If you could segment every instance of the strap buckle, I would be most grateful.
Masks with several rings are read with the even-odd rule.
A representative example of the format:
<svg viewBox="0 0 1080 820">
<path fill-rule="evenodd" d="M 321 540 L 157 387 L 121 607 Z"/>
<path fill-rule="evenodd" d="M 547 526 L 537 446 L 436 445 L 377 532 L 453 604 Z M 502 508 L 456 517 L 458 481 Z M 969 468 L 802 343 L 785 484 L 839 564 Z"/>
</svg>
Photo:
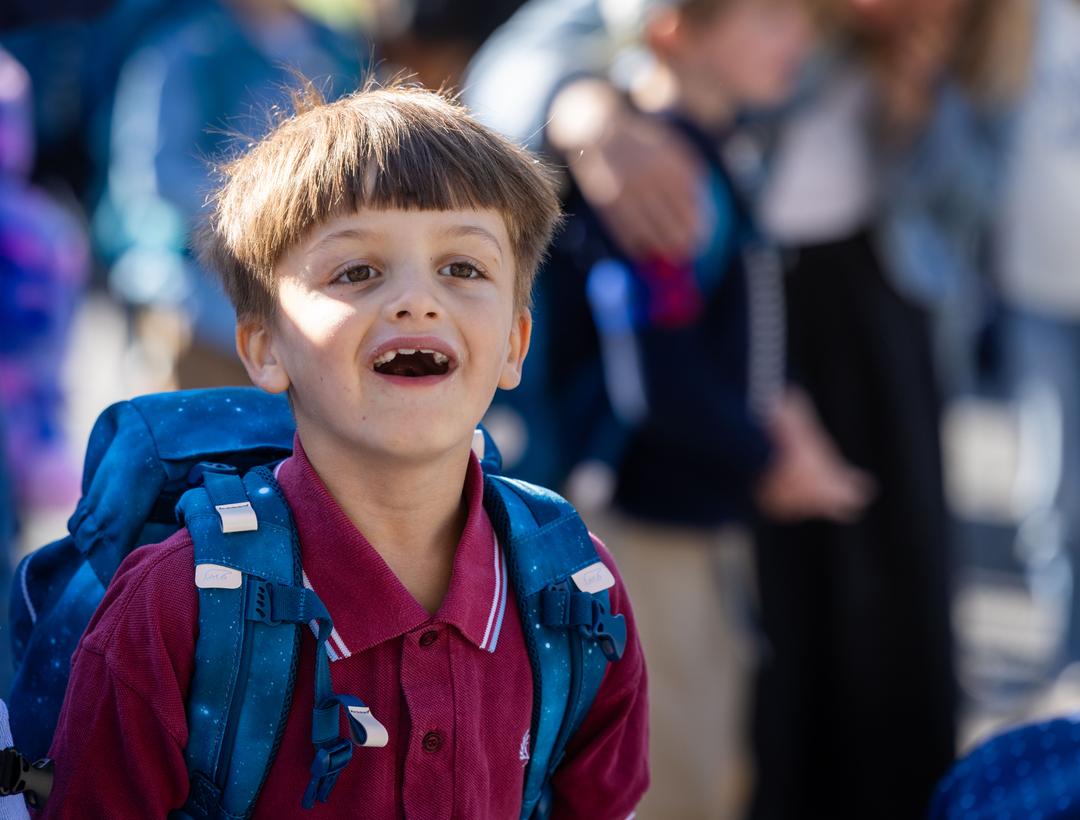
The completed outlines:
<svg viewBox="0 0 1080 820">
<path fill-rule="evenodd" d="M 626 621 L 623 615 L 619 614 L 612 615 L 607 610 L 606 606 L 600 601 L 594 598 L 592 602 L 592 624 L 580 624 L 578 628 L 583 636 L 597 641 L 605 657 L 612 662 L 618 661 L 624 653 L 627 637 Z"/>
<path fill-rule="evenodd" d="M 52 759 L 44 758 L 33 763 L 13 747 L 7 747 L 0 751 L 0 796 L 23 794 L 26 804 L 35 810 L 44 808 L 52 790 L 54 774 L 54 765 Z"/>
<path fill-rule="evenodd" d="M 318 747 L 310 769 L 312 776 L 303 798 L 303 808 L 310 809 L 316 800 L 325 804 L 340 773 L 350 761 L 352 756 L 352 745 L 349 739 L 338 737 L 331 743 Z"/>
<path fill-rule="evenodd" d="M 317 620 L 322 631 L 322 620 L 325 610 L 312 591 L 302 587 L 287 585 L 247 575 L 249 588 L 245 609 L 245 616 L 248 620 L 272 626 L 283 624 L 306 624 L 313 620 Z M 332 628 L 332 624 L 328 624 L 327 631 Z"/>
<path fill-rule="evenodd" d="M 249 592 L 246 604 L 246 619 L 272 626 L 278 626 L 282 621 L 274 617 L 273 606 L 273 598 L 270 583 L 262 579 L 253 578 L 249 579 Z"/>
</svg>

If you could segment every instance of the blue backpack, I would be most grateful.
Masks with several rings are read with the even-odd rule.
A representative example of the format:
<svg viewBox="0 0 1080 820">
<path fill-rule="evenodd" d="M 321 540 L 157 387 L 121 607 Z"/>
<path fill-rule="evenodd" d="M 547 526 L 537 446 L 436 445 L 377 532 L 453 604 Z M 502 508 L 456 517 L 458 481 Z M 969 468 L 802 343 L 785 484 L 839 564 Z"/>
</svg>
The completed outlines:
<svg viewBox="0 0 1080 820">
<path fill-rule="evenodd" d="M 1003 732 L 981 743 L 955 764 L 939 784 L 933 798 L 929 814 L 930 820 L 1026 820 L 1037 817 L 1043 820 L 1066 820 L 1080 816 L 1080 714 L 1025 725 Z"/>
<path fill-rule="evenodd" d="M 333 692 L 325 643 L 333 627 L 327 610 L 301 579 L 299 544 L 291 514 L 267 465 L 290 455 L 294 425 L 285 399 L 250 388 L 226 388 L 151 395 L 113 405 L 97 420 L 87 451 L 82 498 L 69 523 L 69 535 L 27 556 L 16 569 L 11 612 L 16 675 L 10 698 L 14 742 L 31 759 L 46 754 L 63 700 L 72 652 L 119 564 L 133 548 L 162 540 L 186 525 L 194 541 L 200 625 L 188 705 L 189 739 L 186 753 L 191 783 L 187 805 L 174 815 L 183 818 L 249 817 L 277 750 L 291 705 L 302 630 L 317 623 L 312 776 L 301 801 L 305 808 L 326 800 L 355 747 L 385 745 L 385 731 L 358 697 Z M 545 818 L 550 811 L 550 778 L 594 699 L 608 663 L 620 658 L 627 638 L 624 617 L 610 613 L 607 589 L 587 592 L 610 582 L 581 518 L 565 500 L 547 490 L 499 475 L 499 454 L 492 441 L 483 433 L 484 504 L 507 555 L 509 574 L 523 621 L 540 627 L 523 630 L 534 678 L 530 757 L 524 775 L 521 818 Z M 339 729 L 342 713 L 350 730 L 346 738 Z"/>
</svg>

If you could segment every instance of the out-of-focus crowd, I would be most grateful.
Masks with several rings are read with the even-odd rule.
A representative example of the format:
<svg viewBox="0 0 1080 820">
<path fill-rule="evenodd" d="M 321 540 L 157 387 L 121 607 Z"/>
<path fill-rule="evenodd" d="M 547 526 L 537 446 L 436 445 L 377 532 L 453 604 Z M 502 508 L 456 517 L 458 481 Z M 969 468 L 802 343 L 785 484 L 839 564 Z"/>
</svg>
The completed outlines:
<svg viewBox="0 0 1080 820">
<path fill-rule="evenodd" d="M 1080 564 L 1080 6 L 1077 0 L 167 0 L 116 0 L 89 11 L 14 0 L 0 14 L 0 542 L 10 554 L 19 518 L 75 505 L 82 445 L 65 436 L 63 373 L 72 323 L 86 292 L 105 293 L 122 309 L 129 346 L 167 389 L 248 383 L 233 349 L 233 312 L 188 248 L 217 164 L 287 111 L 290 89 L 306 77 L 334 98 L 376 76 L 456 91 L 480 118 L 544 156 L 561 179 L 566 218 L 536 287 L 534 341 L 522 387 L 498 398 L 486 421 L 511 473 L 564 491 L 614 552 L 633 600 L 649 667 L 653 783 L 640 817 L 918 817 L 954 756 L 962 701 L 951 618 L 960 567 L 993 533 L 968 526 L 947 503 L 941 432 L 947 412 L 989 397 L 1018 410 L 1016 468 L 1030 490 L 1002 528 L 1018 547 L 1004 562 L 1028 588 L 1052 565 L 1064 618 L 1045 675 L 1080 660 L 1080 601 L 1069 581 Z M 9 586 L 11 555 L 0 566 L 0 585 Z"/>
</svg>

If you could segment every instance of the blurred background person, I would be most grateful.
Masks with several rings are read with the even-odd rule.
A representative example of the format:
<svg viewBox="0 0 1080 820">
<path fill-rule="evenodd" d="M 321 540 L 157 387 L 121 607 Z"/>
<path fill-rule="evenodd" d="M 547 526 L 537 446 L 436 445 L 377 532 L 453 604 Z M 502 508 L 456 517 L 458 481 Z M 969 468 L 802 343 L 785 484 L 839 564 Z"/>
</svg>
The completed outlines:
<svg viewBox="0 0 1080 820">
<path fill-rule="evenodd" d="M 94 214 L 95 237 L 108 265 L 111 288 L 134 306 L 177 309 L 191 321 L 191 341 L 185 345 L 183 324 L 179 330 L 178 385 L 186 387 L 248 383 L 234 352 L 234 323 L 224 293 L 188 254 L 188 235 L 202 211 L 209 178 L 208 162 L 225 154 L 231 140 L 261 133 L 269 124 L 275 104 L 284 101 L 291 72 L 296 70 L 322 87 L 330 99 L 356 87 L 369 48 L 362 40 L 332 31 L 301 12 L 288 0 L 230 0 L 186 4 L 184 14 L 172 16 L 145 36 L 119 71 L 109 133 L 109 155 L 104 192 Z M 176 331 L 175 321 L 146 328 L 148 334 Z"/>
<path fill-rule="evenodd" d="M 9 551 L 17 518 L 50 508 L 69 512 L 78 497 L 78 467 L 63 424 L 64 405 L 61 378 L 73 316 L 89 270 L 89 252 L 83 226 L 44 191 L 30 183 L 34 146 L 29 75 L 11 55 L 0 47 L 0 328 L 0 432 L 3 436 L 0 471 L 0 600 L 6 604 L 12 557 Z M 0 693 L 5 693 L 11 676 L 6 636 L 0 655 Z"/>
<path fill-rule="evenodd" d="M 837 33 L 809 75 L 798 105 L 762 127 L 767 162 L 757 163 L 754 150 L 742 150 L 742 164 L 766 181 L 757 201 L 768 232 L 791 249 L 787 288 L 789 366 L 811 397 L 843 457 L 872 475 L 880 491 L 865 515 L 852 524 L 763 524 L 757 537 L 762 626 L 768 647 L 758 693 L 755 739 L 759 780 L 753 812 L 758 817 L 838 816 L 916 816 L 924 809 L 935 782 L 952 760 L 957 699 L 949 615 L 951 562 L 939 440 L 940 392 L 929 306 L 952 320 L 968 304 L 994 213 L 1010 105 L 1025 70 L 1023 4 L 900 3 L 883 0 L 837 0 L 820 9 Z M 480 112 L 515 135 L 563 156 L 577 186 L 622 247 L 644 259 L 653 254 L 684 255 L 701 246 L 708 221 L 696 165 L 679 136 L 634 114 L 611 87 L 581 80 L 611 60 L 619 37 L 609 4 L 533 2 L 499 32 L 477 58 L 466 86 Z M 562 100 L 578 94 L 577 111 L 603 110 L 596 126 L 561 129 Z M 970 350 L 952 341 L 942 345 L 951 373 L 963 373 Z M 532 80 L 510 95 L 510 75 Z M 881 738 L 872 756 L 862 753 L 872 738 Z"/>
<path fill-rule="evenodd" d="M 745 752 L 748 671 L 752 655 L 737 602 L 745 598 L 746 526 L 756 504 L 782 518 L 810 516 L 847 520 L 856 517 L 872 493 L 869 480 L 838 458 L 805 399 L 784 386 L 778 261 L 764 247 L 718 149 L 725 134 L 747 107 L 779 103 L 789 94 L 813 40 L 809 11 L 803 0 L 691 0 L 671 3 L 640 3 L 634 21 L 645 53 L 628 91 L 634 110 L 673 129 L 697 159 L 709 226 L 705 244 L 691 256 L 629 256 L 573 184 L 566 197 L 567 223 L 553 250 L 537 292 L 536 324 L 547 328 L 546 371 L 534 369 L 530 378 L 543 380 L 538 392 L 556 420 L 556 446 L 571 474 L 562 476 L 575 500 L 596 505 L 582 471 L 596 472 L 601 458 L 614 470 L 611 509 L 594 509 L 589 523 L 613 545 L 628 587 L 633 589 L 650 675 L 652 785 L 639 810 L 642 817 L 738 817 L 750 781 Z M 555 104 L 572 112 L 553 111 L 547 139 L 558 145 L 587 118 L 603 119 L 604 111 L 579 107 L 571 94 Z"/>
<path fill-rule="evenodd" d="M 1058 551 L 1066 558 L 1067 634 L 1056 667 L 1080 660 L 1080 596 L 1075 592 L 1080 575 L 1080 232 L 1076 229 L 1080 222 L 1080 4 L 1074 0 L 1040 0 L 1030 87 L 1020 111 L 1015 144 L 1009 168 L 1005 205 L 999 223 L 999 251 L 995 267 L 1006 311 L 1005 334 L 1011 389 L 1018 401 L 1021 414 L 1032 419 L 1031 473 L 1038 488 L 1020 526 L 1022 532 L 1042 548 L 1039 563 L 1053 562 Z"/>
<path fill-rule="evenodd" d="M 933 788 L 953 758 L 958 701 L 949 608 L 953 560 L 944 490 L 939 427 L 942 409 L 938 362 L 967 361 L 973 348 L 942 345 L 950 356 L 934 357 L 932 311 L 959 325 L 957 303 L 970 311 L 995 211 L 1006 142 L 1001 132 L 984 124 L 1019 91 L 1025 67 L 1023 55 L 1000 52 L 1021 3 L 840 1 L 829 4 L 847 38 L 839 43 L 814 92 L 783 126 L 760 207 L 767 229 L 794 252 L 787 282 L 790 363 L 845 457 L 874 476 L 880 493 L 862 518 L 851 524 L 762 525 L 757 534 L 763 627 L 772 650 L 758 692 L 755 740 L 761 775 L 753 817 L 860 816 L 872 805 L 877 817 L 911 817 L 923 814 Z M 870 738 L 887 738 L 872 757 L 862 752 Z M 845 808 L 835 808 L 835 794 L 846 793 Z"/>
<path fill-rule="evenodd" d="M 372 34 L 377 43 L 379 57 L 388 63 L 382 70 L 392 72 L 396 66 L 411 74 L 420 84 L 432 89 L 460 89 L 467 65 L 484 41 L 520 7 L 525 0 L 375 0 Z"/>
</svg>

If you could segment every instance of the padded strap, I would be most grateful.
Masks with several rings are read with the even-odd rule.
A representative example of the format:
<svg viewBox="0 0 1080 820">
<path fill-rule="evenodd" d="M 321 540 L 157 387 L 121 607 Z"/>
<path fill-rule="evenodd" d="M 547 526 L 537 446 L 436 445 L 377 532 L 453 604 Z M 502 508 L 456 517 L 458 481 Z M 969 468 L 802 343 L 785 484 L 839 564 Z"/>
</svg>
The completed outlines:
<svg viewBox="0 0 1080 820">
<path fill-rule="evenodd" d="M 270 473 L 260 467 L 241 480 L 234 475 L 209 471 L 204 475 L 204 486 L 185 495 L 178 508 L 195 541 L 196 562 L 240 571 L 243 580 L 234 588 L 200 588 L 200 636 L 196 651 L 196 670 L 189 699 L 190 734 L 187 755 L 192 785 L 185 815 L 194 818 L 228 818 L 249 816 L 271 763 L 291 706 L 301 626 L 313 623 L 317 630 L 312 736 L 315 752 L 309 784 L 301 800 L 305 809 L 328 799 L 340 773 L 352 758 L 352 746 L 386 746 L 388 734 L 360 698 L 333 692 L 326 643 L 334 627 L 330 615 L 315 592 L 302 586 L 298 546 L 290 514 Z M 256 528 L 229 531 L 219 509 L 249 503 L 256 519 Z M 342 709 L 349 729 L 345 737 L 339 730 Z M 256 679 L 259 686 L 246 685 Z"/>
<path fill-rule="evenodd" d="M 525 630 L 525 641 L 533 671 L 534 687 L 530 759 L 526 766 L 521 818 L 545 818 L 550 813 L 550 777 L 562 759 L 566 745 L 592 705 L 606 669 L 609 653 L 590 650 L 605 631 L 618 633 L 615 623 L 622 623 L 622 638 L 625 642 L 625 623 L 620 616 L 609 616 L 608 592 L 584 593 L 574 587 L 571 575 L 599 561 L 592 539 L 573 507 L 555 493 L 520 481 L 490 475 L 485 477 L 485 506 L 501 541 L 507 548 L 509 574 L 523 622 L 540 626 Z"/>
<path fill-rule="evenodd" d="M 196 565 L 208 563 L 241 571 L 243 580 L 235 588 L 199 588 L 199 638 L 196 648 L 196 664 L 188 701 L 189 741 L 185 752 L 192 784 L 184 815 L 199 818 L 248 817 L 274 757 L 290 706 L 303 617 L 315 606 L 301 594 L 276 592 L 291 585 L 305 591 L 300 583 L 299 555 L 288 510 L 268 472 L 261 469 L 250 472 L 242 481 L 235 476 L 207 476 L 207 485 L 185 493 L 178 508 L 194 540 Z M 220 503 L 250 503 L 259 520 L 258 531 L 224 533 L 215 507 Z M 259 686 L 247 685 L 257 679 Z M 257 617 L 265 609 L 266 618 Z"/>
</svg>

